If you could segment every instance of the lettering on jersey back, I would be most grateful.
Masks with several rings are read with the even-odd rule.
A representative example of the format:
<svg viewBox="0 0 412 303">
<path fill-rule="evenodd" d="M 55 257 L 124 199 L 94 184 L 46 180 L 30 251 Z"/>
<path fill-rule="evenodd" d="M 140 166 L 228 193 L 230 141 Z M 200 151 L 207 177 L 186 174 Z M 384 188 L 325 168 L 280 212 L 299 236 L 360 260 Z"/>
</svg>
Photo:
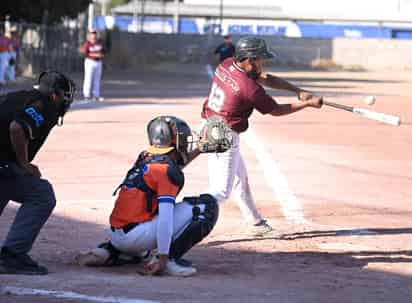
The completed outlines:
<svg viewBox="0 0 412 303">
<path fill-rule="evenodd" d="M 234 91 L 235 93 L 239 91 L 240 90 L 240 86 L 239 85 L 233 78 L 230 72 L 221 66 L 220 65 L 218 69 L 216 69 L 215 76 L 219 79 Z"/>
</svg>

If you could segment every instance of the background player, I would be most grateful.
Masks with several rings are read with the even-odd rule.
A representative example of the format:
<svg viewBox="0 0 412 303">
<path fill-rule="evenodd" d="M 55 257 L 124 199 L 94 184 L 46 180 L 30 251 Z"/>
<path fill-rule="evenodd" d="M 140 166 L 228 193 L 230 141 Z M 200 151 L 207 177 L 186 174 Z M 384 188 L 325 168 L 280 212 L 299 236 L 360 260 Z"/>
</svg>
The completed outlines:
<svg viewBox="0 0 412 303">
<path fill-rule="evenodd" d="M 218 61 L 219 63 L 223 61 L 228 58 L 233 57 L 235 51 L 235 47 L 232 42 L 232 39 L 230 35 L 226 35 L 223 37 L 224 41 L 224 42 L 218 46 L 215 50 L 214 54 L 218 56 Z"/>
<path fill-rule="evenodd" d="M 17 28 L 16 26 L 12 26 L 9 31 L 10 45 L 9 57 L 8 66 L 6 70 L 6 76 L 7 80 L 11 81 L 15 81 L 16 70 L 18 57 L 19 57 L 20 44 L 19 39 Z"/>
<path fill-rule="evenodd" d="M 129 171 L 123 183 L 119 186 L 120 190 L 110 217 L 110 229 L 109 233 L 110 243 L 106 243 L 89 252 L 81 253 L 77 258 L 77 262 L 81 265 L 107 265 L 114 262 L 119 255 L 140 256 L 148 251 L 157 250 L 157 255 L 144 267 L 143 274 L 167 274 L 175 276 L 189 276 L 196 273 L 196 269 L 188 264 L 184 265 L 181 258 L 186 252 L 208 235 L 213 228 L 218 218 L 218 207 L 216 199 L 208 194 L 203 194 L 198 197 L 185 198 L 179 204 L 175 201 L 184 184 L 184 175 L 181 169 L 201 153 L 198 147 L 191 150 L 189 141 L 193 137 L 190 128 L 184 121 L 175 117 L 161 116 L 152 120 L 148 125 L 147 129 L 150 145 L 148 149 L 140 154 L 135 164 Z M 210 144 L 204 144 L 212 152 Z"/>
<path fill-rule="evenodd" d="M 219 202 L 228 199 L 233 191 L 238 205 L 244 217 L 249 224 L 248 233 L 255 236 L 261 236 L 272 231 L 272 227 L 263 219 L 256 207 L 250 188 L 245 164 L 241 155 L 239 135 L 248 129 L 248 119 L 255 108 L 262 114 L 269 114 L 275 116 L 287 115 L 308 107 L 321 108 L 323 98 L 314 96 L 310 93 L 297 87 L 282 79 L 261 71 L 265 60 L 272 58 L 273 54 L 269 52 L 263 39 L 252 37 L 247 37 L 239 40 L 236 45 L 235 58 L 229 58 L 222 62 L 216 69 L 210 93 L 203 105 L 202 118 L 206 119 L 214 115 L 222 116 L 233 131 L 233 145 L 227 152 L 218 155 L 214 154 L 209 154 L 209 191 Z M 288 90 L 296 94 L 300 101 L 290 104 L 279 104 L 265 92 L 262 85 L 276 89 Z"/>
<path fill-rule="evenodd" d="M 9 64 L 11 45 L 11 40 L 5 34 L 3 25 L 0 24 L 0 88 L 6 84 L 6 78 L 5 80 L 7 68 Z"/>
<path fill-rule="evenodd" d="M 0 216 L 10 199 L 21 204 L 0 253 L 0 274 L 47 274 L 47 269 L 33 261 L 27 253 L 31 250 L 33 244 L 42 227 L 49 217 L 55 206 L 56 200 L 52 185 L 46 180 L 41 178 L 41 173 L 38 167 L 31 162 L 45 141 L 53 127 L 60 122 L 72 103 L 75 87 L 73 81 L 60 73 L 52 71 L 41 73 L 38 82 L 38 89 L 27 91 L 19 91 L 10 93 L 0 98 Z"/>
<path fill-rule="evenodd" d="M 100 95 L 100 83 L 101 81 L 103 64 L 102 61 L 104 57 L 105 49 L 102 41 L 97 38 L 97 33 L 95 29 L 90 29 L 87 35 L 87 41 L 82 45 L 81 52 L 85 57 L 84 66 L 84 71 L 83 94 L 85 99 L 92 99 L 92 98 L 96 101 L 103 101 L 103 99 Z"/>
</svg>

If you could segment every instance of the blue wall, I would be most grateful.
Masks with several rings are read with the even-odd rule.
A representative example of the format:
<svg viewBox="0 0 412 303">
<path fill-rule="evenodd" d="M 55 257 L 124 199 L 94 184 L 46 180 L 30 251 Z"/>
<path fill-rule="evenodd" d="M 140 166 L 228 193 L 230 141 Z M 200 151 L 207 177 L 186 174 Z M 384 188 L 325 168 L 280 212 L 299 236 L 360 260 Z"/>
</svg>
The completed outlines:
<svg viewBox="0 0 412 303">
<path fill-rule="evenodd" d="M 301 32 L 302 37 L 323 38 L 352 37 L 359 38 L 391 38 L 391 29 L 386 27 L 369 26 L 347 25 L 320 24 L 310 23 L 302 23 L 298 22 L 297 24 Z"/>
<path fill-rule="evenodd" d="M 115 16 L 115 26 L 119 28 L 119 29 L 123 31 L 127 31 L 130 25 L 135 21 L 140 25 L 141 21 L 141 17 L 134 18 L 130 16 Z M 197 25 L 195 21 L 190 19 L 185 18 L 181 18 L 179 24 L 181 33 L 195 34 L 200 32 Z M 173 18 L 149 17 L 144 17 L 144 27 L 150 28 L 151 24 L 163 22 L 173 28 L 174 21 Z M 103 30 L 107 27 L 105 18 L 101 16 L 95 18 L 95 25 L 98 30 Z"/>
<path fill-rule="evenodd" d="M 407 39 L 412 39 L 412 28 L 401 29 L 397 28 L 359 25 L 341 25 L 303 22 L 297 22 L 296 24 L 301 34 L 301 37 L 310 38 L 335 38 L 339 37 L 362 38 L 384 38 Z M 254 25 L 249 21 L 245 21 L 245 24 L 229 24 L 224 32 L 232 34 L 267 35 L 270 36 L 285 36 L 287 31 L 287 26 L 271 25 Z M 187 18 L 180 18 L 180 33 L 194 34 L 203 32 L 207 32 L 211 30 L 215 31 L 219 26 L 215 24 L 205 24 L 202 32 L 195 20 Z M 145 28 L 151 29 L 150 27 L 159 29 L 159 24 L 163 23 L 168 27 L 173 29 L 174 18 L 148 17 L 144 17 Z M 133 16 L 115 16 L 115 25 L 121 30 L 127 31 L 133 20 Z M 101 30 L 106 28 L 105 17 L 96 17 L 95 22 L 96 27 Z M 140 26 L 140 16 L 136 21 Z"/>
</svg>

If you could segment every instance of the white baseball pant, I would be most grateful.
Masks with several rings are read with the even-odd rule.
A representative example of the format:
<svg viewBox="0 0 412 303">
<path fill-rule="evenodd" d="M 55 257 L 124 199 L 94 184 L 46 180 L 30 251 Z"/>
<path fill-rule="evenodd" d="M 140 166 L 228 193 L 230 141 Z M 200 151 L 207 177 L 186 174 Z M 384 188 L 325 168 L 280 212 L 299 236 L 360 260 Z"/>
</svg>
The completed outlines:
<svg viewBox="0 0 412 303">
<path fill-rule="evenodd" d="M 15 64 L 11 65 L 8 64 L 6 70 L 6 77 L 9 81 L 13 81 L 15 80 L 15 76 L 17 61 L 16 62 L 17 57 L 17 53 L 15 51 L 11 51 L 10 53 L 9 51 L 9 59 L 12 58 L 14 58 L 15 62 Z"/>
<path fill-rule="evenodd" d="M 109 230 L 109 236 L 110 241 L 118 250 L 132 255 L 157 248 L 157 228 L 159 217 L 157 216 L 151 220 L 140 224 L 125 234 L 122 229 Z M 173 238 L 177 238 L 192 221 L 193 212 L 192 210 L 194 206 L 185 201 L 175 204 L 174 211 Z M 200 208 L 202 213 L 205 209 L 205 204 L 195 205 Z"/>
<path fill-rule="evenodd" d="M 0 52 L 0 84 L 5 85 L 6 83 L 5 79 L 6 71 L 8 66 L 9 58 L 9 52 Z"/>
<path fill-rule="evenodd" d="M 84 64 L 84 75 L 83 90 L 83 94 L 85 98 L 96 97 L 96 98 L 100 97 L 100 84 L 102 73 L 102 67 L 103 65 L 101 60 L 94 60 L 86 58 Z"/>
<path fill-rule="evenodd" d="M 262 218 L 258 211 L 249 185 L 246 167 L 242 156 L 240 152 L 240 138 L 239 134 L 233 131 L 233 146 L 227 151 L 223 153 L 213 153 L 209 154 L 208 162 L 209 180 L 209 188 L 208 192 L 217 199 L 218 202 L 222 202 L 228 199 L 233 191 L 234 198 L 244 217 L 248 223 L 253 224 L 259 223 L 262 219 Z"/>
</svg>

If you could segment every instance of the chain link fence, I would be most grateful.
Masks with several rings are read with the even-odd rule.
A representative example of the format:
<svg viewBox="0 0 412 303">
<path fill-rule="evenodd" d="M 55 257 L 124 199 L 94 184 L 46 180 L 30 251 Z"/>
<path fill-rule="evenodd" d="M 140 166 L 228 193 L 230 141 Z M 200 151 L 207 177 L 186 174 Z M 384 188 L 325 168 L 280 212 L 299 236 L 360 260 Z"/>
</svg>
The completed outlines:
<svg viewBox="0 0 412 303">
<path fill-rule="evenodd" d="M 24 76 L 32 76 L 37 74 L 41 71 L 49 69 L 55 69 L 65 73 L 82 72 L 82 58 L 80 52 L 80 48 L 85 38 L 85 29 L 77 26 L 66 26 L 62 25 L 50 26 L 34 24 L 20 23 L 22 24 L 13 24 L 13 27 L 17 28 L 18 37 L 20 44 L 17 63 L 17 72 Z M 0 24 L 5 30 L 6 35 L 10 26 L 5 26 L 5 24 Z"/>
</svg>

